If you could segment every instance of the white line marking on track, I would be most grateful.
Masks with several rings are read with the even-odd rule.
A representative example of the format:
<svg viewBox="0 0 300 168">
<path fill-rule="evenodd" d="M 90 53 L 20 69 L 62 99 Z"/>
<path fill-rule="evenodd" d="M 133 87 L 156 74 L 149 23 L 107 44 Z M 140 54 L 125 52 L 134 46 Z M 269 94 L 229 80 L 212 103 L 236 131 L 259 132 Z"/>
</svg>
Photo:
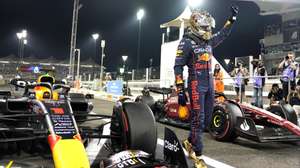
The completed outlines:
<svg viewBox="0 0 300 168">
<path fill-rule="evenodd" d="M 203 158 L 207 165 L 208 163 L 208 165 L 213 167 L 216 168 L 235 168 L 231 166 L 221 162 L 208 157 L 203 155 Z M 159 138 L 157 140 L 157 144 L 162 145 L 163 147 L 164 143 L 164 140 L 163 140 Z M 188 154 L 186 150 L 184 149 L 183 149 L 186 156 L 188 156 Z"/>
</svg>

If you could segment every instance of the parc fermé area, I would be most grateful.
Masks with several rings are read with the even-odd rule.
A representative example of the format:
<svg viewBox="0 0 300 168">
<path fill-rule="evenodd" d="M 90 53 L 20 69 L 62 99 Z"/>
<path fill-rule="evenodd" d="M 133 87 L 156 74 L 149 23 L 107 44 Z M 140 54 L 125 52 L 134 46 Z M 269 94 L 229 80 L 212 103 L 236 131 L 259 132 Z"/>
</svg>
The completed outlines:
<svg viewBox="0 0 300 168">
<path fill-rule="evenodd" d="M 37 1 L 1 0 L 0 5 L 0 101 L 0 168 L 138 168 L 142 167 L 167 168 L 300 168 L 300 0 L 234 0 L 226 1 L 212 0 L 158 1 L 90 1 L 76 0 L 68 1 L 50 0 L 41 2 Z"/>
</svg>

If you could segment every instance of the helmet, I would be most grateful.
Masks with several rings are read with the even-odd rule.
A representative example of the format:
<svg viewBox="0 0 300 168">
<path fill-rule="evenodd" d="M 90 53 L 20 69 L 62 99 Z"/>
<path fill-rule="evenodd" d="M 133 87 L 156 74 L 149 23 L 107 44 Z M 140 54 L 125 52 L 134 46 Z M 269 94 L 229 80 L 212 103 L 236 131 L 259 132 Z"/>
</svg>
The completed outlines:
<svg viewBox="0 0 300 168">
<path fill-rule="evenodd" d="M 212 36 L 212 29 L 215 28 L 215 21 L 214 19 L 208 12 L 204 11 L 194 10 L 192 13 L 192 14 L 189 21 L 190 23 L 190 28 L 192 33 L 201 38 L 205 40 L 210 40 Z"/>
<path fill-rule="evenodd" d="M 46 82 L 50 83 L 52 86 L 55 82 L 55 78 L 52 76 L 48 74 L 44 74 L 46 75 L 42 75 L 38 78 L 37 83 Z"/>
</svg>

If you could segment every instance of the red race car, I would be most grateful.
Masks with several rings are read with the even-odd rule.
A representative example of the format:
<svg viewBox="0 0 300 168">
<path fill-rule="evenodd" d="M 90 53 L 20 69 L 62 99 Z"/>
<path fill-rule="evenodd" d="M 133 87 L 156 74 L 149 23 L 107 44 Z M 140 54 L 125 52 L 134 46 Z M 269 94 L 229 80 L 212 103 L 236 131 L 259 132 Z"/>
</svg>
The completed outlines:
<svg viewBox="0 0 300 168">
<path fill-rule="evenodd" d="M 278 141 L 300 141 L 300 123 L 297 115 L 293 108 L 288 104 L 281 102 L 272 105 L 266 109 L 262 109 L 246 103 L 241 103 L 227 99 L 225 95 L 220 93 L 215 93 L 215 104 L 211 122 L 208 129 L 211 136 L 220 141 L 232 141 L 239 136 L 245 138 L 259 142 Z M 185 128 L 189 128 L 189 111 L 186 115 L 184 110 L 179 110 L 179 106 L 177 100 L 177 96 L 172 89 L 166 88 L 147 88 L 142 96 L 138 96 L 136 100 L 137 101 L 147 104 L 152 110 L 157 121 L 168 124 Z M 163 100 L 154 101 L 153 97 L 150 94 L 150 92 L 163 95 Z M 187 109 L 190 109 L 190 104 L 187 102 Z"/>
</svg>

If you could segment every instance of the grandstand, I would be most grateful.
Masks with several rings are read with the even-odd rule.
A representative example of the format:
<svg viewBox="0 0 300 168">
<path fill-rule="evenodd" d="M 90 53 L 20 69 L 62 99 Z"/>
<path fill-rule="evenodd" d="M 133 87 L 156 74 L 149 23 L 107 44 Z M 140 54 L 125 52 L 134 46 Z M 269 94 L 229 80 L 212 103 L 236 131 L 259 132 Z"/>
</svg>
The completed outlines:
<svg viewBox="0 0 300 168">
<path fill-rule="evenodd" d="M 273 3 L 264 1 L 259 1 L 261 2 L 257 2 L 261 9 L 261 15 L 268 17 L 272 17 L 274 18 L 272 23 L 268 23 L 265 25 L 264 38 L 260 40 L 261 45 L 262 57 L 264 61 L 269 75 L 274 75 L 278 74 L 277 66 L 282 60 L 288 52 L 293 52 L 296 54 L 296 58 L 300 56 L 300 3 L 295 1 L 281 1 L 277 3 Z"/>
</svg>

